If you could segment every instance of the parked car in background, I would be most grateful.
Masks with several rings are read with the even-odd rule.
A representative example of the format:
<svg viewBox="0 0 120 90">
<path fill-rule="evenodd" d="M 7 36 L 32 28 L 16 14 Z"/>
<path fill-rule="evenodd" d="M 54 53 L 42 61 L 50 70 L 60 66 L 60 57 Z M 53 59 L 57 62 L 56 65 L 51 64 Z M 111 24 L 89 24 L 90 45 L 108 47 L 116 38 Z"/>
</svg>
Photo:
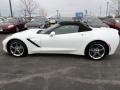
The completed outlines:
<svg viewBox="0 0 120 90">
<path fill-rule="evenodd" d="M 119 44 L 119 38 L 118 31 L 111 28 L 91 28 L 87 26 L 82 23 L 78 22 L 72 22 L 68 21 L 70 22 L 61 22 L 52 26 L 52 27 L 42 30 L 37 29 L 22 31 L 24 32 L 14 34 L 6 38 L 3 42 L 3 50 L 16 57 L 24 56 L 28 54 L 42 53 L 61 54 L 71 54 L 80 55 L 84 55 L 94 60 L 99 60 L 106 56 L 106 55 L 110 55 L 114 54 Z M 108 29 L 109 31 L 109 32 L 107 31 Z"/>
<path fill-rule="evenodd" d="M 110 26 L 110 27 L 118 30 L 120 35 L 120 18 L 106 18 L 108 19 L 104 19 L 103 22 Z"/>
<path fill-rule="evenodd" d="M 0 18 L 0 23 L 4 22 L 5 20 L 5 18 L 1 17 Z"/>
<path fill-rule="evenodd" d="M 24 25 L 25 27 L 25 21 L 21 18 L 8 18 L 6 19 L 2 22 L 0 24 L 0 32 L 10 32 L 8 33 L 13 32 L 18 32 L 24 30 L 25 29 Z"/>
<path fill-rule="evenodd" d="M 33 17 L 29 17 L 25 16 L 27 17 L 23 17 L 26 23 L 30 22 L 32 18 Z"/>
<path fill-rule="evenodd" d="M 49 18 L 49 23 L 52 24 L 56 24 L 57 22 L 57 20 L 53 18 Z"/>
<path fill-rule="evenodd" d="M 60 17 L 60 21 L 59 19 L 60 22 L 65 21 L 74 21 L 74 17 Z"/>
<path fill-rule="evenodd" d="M 34 17 L 31 21 L 25 24 L 25 27 L 29 29 L 32 28 L 47 28 L 49 23 L 48 24 L 48 19 L 44 17 Z"/>
<path fill-rule="evenodd" d="M 82 22 L 91 27 L 97 28 L 104 27 L 110 27 L 108 25 L 102 22 L 99 18 L 95 17 L 84 17 L 82 20 Z"/>
<path fill-rule="evenodd" d="M 60 18 L 54 17 L 53 17 L 49 18 L 49 20 L 50 24 L 54 24 L 64 21 L 74 21 L 74 18 L 72 17 L 58 17 Z"/>
</svg>

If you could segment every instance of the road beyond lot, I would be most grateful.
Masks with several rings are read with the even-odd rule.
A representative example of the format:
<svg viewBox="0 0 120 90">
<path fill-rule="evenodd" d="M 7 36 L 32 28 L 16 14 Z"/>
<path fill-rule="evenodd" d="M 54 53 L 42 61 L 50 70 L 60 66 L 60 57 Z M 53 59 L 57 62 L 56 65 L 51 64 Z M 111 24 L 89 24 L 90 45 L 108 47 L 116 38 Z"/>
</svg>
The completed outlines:
<svg viewBox="0 0 120 90">
<path fill-rule="evenodd" d="M 16 58 L 11 56 L 10 55 L 5 53 L 2 49 L 2 40 L 8 35 L 6 34 L 0 34 L 0 90 L 120 90 L 120 46 L 119 46 L 117 51 L 114 56 L 109 56 L 105 58 L 101 61 L 91 61 L 82 56 L 70 55 L 48 55 L 50 54 L 44 55 L 31 55 L 24 57 L 20 58 Z"/>
</svg>

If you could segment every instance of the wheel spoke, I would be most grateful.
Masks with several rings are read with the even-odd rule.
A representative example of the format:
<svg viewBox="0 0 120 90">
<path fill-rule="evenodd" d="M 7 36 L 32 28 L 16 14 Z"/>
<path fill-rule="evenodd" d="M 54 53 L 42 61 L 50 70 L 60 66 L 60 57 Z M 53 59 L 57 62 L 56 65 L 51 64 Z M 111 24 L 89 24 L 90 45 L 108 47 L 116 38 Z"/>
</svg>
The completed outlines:
<svg viewBox="0 0 120 90">
<path fill-rule="evenodd" d="M 17 50 L 18 54 L 21 54 L 20 50 Z"/>
<path fill-rule="evenodd" d="M 19 47 L 19 45 L 20 44 L 16 43 L 16 47 Z"/>
<path fill-rule="evenodd" d="M 94 58 L 97 54 L 98 53 L 94 52 L 93 56 Z"/>
<path fill-rule="evenodd" d="M 97 52 L 97 54 L 100 58 L 102 54 L 100 54 L 100 52 Z"/>
<path fill-rule="evenodd" d="M 100 52 L 105 50 L 103 49 L 99 49 Z"/>
<path fill-rule="evenodd" d="M 16 54 L 17 50 L 15 48 L 15 51 L 12 51 L 13 54 Z"/>
<path fill-rule="evenodd" d="M 10 48 L 15 49 L 15 47 L 11 46 L 10 47 Z"/>
</svg>

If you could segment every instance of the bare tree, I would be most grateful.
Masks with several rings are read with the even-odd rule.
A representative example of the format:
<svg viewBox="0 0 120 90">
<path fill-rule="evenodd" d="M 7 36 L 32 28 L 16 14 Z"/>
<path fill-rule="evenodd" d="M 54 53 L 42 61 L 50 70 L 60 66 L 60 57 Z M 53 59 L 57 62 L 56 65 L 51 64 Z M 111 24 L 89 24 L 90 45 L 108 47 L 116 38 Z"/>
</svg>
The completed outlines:
<svg viewBox="0 0 120 90">
<path fill-rule="evenodd" d="M 38 11 L 39 15 L 39 16 L 46 17 L 47 15 L 47 11 L 46 13 L 45 9 L 41 8 L 40 7 Z"/>
<path fill-rule="evenodd" d="M 23 11 L 25 14 L 26 17 L 27 15 L 31 18 L 33 13 L 37 10 L 38 6 L 37 2 L 34 0 L 19 0 L 21 1 L 21 5 L 20 5 L 22 10 L 20 11 Z"/>
<path fill-rule="evenodd" d="M 110 6 L 110 10 L 114 15 L 119 16 L 120 14 L 120 0 L 111 0 L 111 2 L 112 2 Z"/>
</svg>

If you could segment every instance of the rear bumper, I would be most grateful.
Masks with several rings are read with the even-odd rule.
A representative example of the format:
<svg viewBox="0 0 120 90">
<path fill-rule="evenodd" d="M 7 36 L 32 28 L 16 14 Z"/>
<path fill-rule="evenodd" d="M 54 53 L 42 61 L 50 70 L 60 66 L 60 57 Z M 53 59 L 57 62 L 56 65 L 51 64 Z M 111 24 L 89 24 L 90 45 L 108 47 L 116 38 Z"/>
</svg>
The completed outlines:
<svg viewBox="0 0 120 90">
<path fill-rule="evenodd" d="M 113 55 L 116 51 L 119 45 L 120 40 L 120 36 L 118 35 L 117 34 L 115 38 L 114 36 L 114 40 L 111 40 L 112 45 L 111 43 L 110 48 L 111 49 L 109 53 L 109 55 Z"/>
</svg>

